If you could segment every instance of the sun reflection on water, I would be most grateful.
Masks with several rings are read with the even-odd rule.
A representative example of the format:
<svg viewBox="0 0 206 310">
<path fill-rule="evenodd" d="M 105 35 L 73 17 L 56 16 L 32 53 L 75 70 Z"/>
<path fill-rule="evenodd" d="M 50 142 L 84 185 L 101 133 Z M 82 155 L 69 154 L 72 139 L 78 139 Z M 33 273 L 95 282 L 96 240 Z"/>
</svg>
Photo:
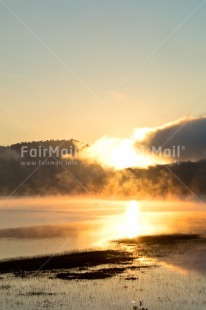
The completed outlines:
<svg viewBox="0 0 206 310">
<path fill-rule="evenodd" d="M 99 231 L 97 229 L 96 234 L 97 237 L 97 232 L 99 232 L 98 242 L 94 244 L 99 246 L 101 246 L 112 240 L 117 240 L 127 238 L 133 238 L 145 235 L 151 235 L 168 231 L 165 222 L 165 213 L 155 212 L 145 209 L 141 201 L 132 200 L 122 203 L 122 207 L 119 211 L 119 213 L 104 217 L 101 223 Z M 166 213 L 166 214 L 168 218 L 168 213 Z"/>
<path fill-rule="evenodd" d="M 138 202 L 134 200 L 131 201 L 130 200 L 126 206 L 126 210 L 125 211 L 117 221 L 115 226 L 115 230 L 117 231 L 119 239 L 120 238 L 133 238 L 139 235 L 140 231 L 139 220 L 140 222 L 140 207 Z"/>
<path fill-rule="evenodd" d="M 134 201 L 130 201 L 127 207 L 126 214 L 126 223 L 125 232 L 125 236 L 129 238 L 133 238 L 139 235 L 139 203 L 138 205 L 137 201 L 133 200 Z"/>
</svg>

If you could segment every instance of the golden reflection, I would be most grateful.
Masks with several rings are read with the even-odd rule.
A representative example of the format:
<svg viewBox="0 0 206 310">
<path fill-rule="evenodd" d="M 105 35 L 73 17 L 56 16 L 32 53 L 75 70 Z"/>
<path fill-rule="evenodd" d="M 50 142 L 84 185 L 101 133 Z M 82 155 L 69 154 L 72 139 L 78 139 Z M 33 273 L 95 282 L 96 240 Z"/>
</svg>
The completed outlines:
<svg viewBox="0 0 206 310">
<path fill-rule="evenodd" d="M 157 217 L 154 217 L 154 214 L 151 212 L 145 212 L 143 207 L 141 203 L 135 200 L 130 201 L 126 202 L 119 214 L 109 216 L 105 218 L 103 218 L 100 225 L 98 243 L 94 245 L 100 246 L 107 242 L 111 240 L 116 240 L 124 238 L 133 238 L 137 237 L 141 235 L 151 235 L 155 234 L 159 229 L 159 233 L 163 228 L 165 231 L 165 226 L 161 227 L 158 226 L 159 220 L 159 213 L 157 213 Z M 97 229 L 96 236 L 97 236 L 98 231 Z"/>
<path fill-rule="evenodd" d="M 119 223 L 116 223 L 116 231 L 118 231 L 119 238 L 133 238 L 139 235 L 140 231 L 139 222 L 140 208 L 139 204 L 136 200 L 132 200 L 127 204 L 125 213 L 123 214 Z"/>
<path fill-rule="evenodd" d="M 131 238 L 132 238 L 136 237 L 139 233 L 139 204 L 136 202 L 138 201 L 132 200 L 134 201 L 130 201 L 127 207 L 126 214 L 126 218 L 125 233 L 126 237 Z"/>
</svg>

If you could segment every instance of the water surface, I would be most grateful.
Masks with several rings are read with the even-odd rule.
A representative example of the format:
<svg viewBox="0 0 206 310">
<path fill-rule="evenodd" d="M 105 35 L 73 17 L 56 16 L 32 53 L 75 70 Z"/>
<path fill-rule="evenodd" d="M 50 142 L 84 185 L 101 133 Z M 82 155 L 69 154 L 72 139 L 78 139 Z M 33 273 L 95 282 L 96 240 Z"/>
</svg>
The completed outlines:
<svg viewBox="0 0 206 310">
<path fill-rule="evenodd" d="M 101 247 L 106 245 L 108 241 L 126 237 L 131 238 L 140 235 L 146 235 L 176 233 L 191 233 L 206 234 L 206 207 L 202 204 L 193 202 L 175 201 L 128 201 L 80 199 L 73 199 L 66 197 L 47 197 L 45 198 L 35 198 L 13 199 L 5 201 L 1 199 L 0 206 L 0 258 L 5 258 L 23 256 L 29 256 L 74 250 L 86 249 L 94 247 Z"/>
</svg>

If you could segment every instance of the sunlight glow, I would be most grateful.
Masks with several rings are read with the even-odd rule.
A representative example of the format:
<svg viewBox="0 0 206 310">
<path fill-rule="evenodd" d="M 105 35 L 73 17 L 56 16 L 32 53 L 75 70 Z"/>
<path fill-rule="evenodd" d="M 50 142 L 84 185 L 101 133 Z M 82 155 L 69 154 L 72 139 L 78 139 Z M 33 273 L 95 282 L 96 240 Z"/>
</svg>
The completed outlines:
<svg viewBox="0 0 206 310">
<path fill-rule="evenodd" d="M 144 128 L 142 129 L 136 130 L 135 135 L 130 139 L 120 139 L 112 137 L 108 137 L 106 136 L 100 139 L 88 148 L 84 149 L 81 155 L 84 159 L 96 161 L 101 164 L 105 166 L 112 167 L 116 169 L 120 169 L 132 167 L 147 167 L 150 165 L 154 165 L 155 161 L 151 154 L 147 153 L 142 149 L 136 147 L 136 142 L 142 140 L 148 131 Z"/>
<path fill-rule="evenodd" d="M 154 203 L 154 202 L 131 200 L 129 201 L 118 201 L 117 208 L 118 212 L 113 215 L 109 215 L 106 220 L 106 226 L 104 221 L 102 222 L 101 229 L 100 237 L 96 246 L 107 244 L 108 241 L 129 238 L 135 238 L 141 236 L 153 235 L 157 234 L 170 233 L 174 231 L 168 228 L 173 224 L 174 220 L 173 218 L 169 219 L 165 212 L 166 208 L 165 203 L 161 203 L 160 201 Z M 177 205 L 179 211 L 179 204 L 171 204 L 174 211 L 174 206 Z M 171 207 L 169 203 L 169 211 Z"/>
<path fill-rule="evenodd" d="M 126 237 L 131 238 L 138 236 L 139 232 L 139 206 L 137 202 L 137 201 L 132 200 L 134 201 L 130 201 L 127 207 L 126 216 L 126 220 L 125 233 Z"/>
<path fill-rule="evenodd" d="M 141 128 L 135 129 L 135 131 L 133 137 L 134 140 L 140 142 L 138 141 L 143 141 L 146 137 L 152 130 L 153 129 L 146 127 Z"/>
</svg>

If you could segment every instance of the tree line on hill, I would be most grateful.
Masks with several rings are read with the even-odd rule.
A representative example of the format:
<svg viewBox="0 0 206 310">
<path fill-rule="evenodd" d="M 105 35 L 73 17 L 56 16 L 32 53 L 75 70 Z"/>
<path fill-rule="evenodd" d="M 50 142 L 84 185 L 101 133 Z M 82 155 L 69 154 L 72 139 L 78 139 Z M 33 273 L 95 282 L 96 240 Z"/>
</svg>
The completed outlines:
<svg viewBox="0 0 206 310">
<path fill-rule="evenodd" d="M 22 143 L 0 148 L 0 196 L 15 195 L 19 196 L 34 195 L 80 195 L 110 197 L 125 197 L 132 196 L 138 198 L 144 198 L 159 197 L 163 198 L 175 196 L 176 197 L 184 197 L 197 195 L 203 197 L 206 195 L 206 160 L 202 160 L 197 162 L 181 162 L 180 164 L 158 165 L 147 168 L 129 168 L 117 171 L 113 169 L 103 167 L 97 163 L 92 163 L 78 158 L 58 158 L 52 157 L 47 160 L 47 165 L 22 165 L 21 147 L 26 145 L 29 149 L 41 146 L 46 148 L 51 147 L 69 148 L 77 145 L 80 149 L 88 146 L 75 140 L 53 140 L 37 142 Z M 25 161 L 34 160 L 27 154 Z M 61 160 L 62 164 L 54 164 L 57 160 Z"/>
</svg>

